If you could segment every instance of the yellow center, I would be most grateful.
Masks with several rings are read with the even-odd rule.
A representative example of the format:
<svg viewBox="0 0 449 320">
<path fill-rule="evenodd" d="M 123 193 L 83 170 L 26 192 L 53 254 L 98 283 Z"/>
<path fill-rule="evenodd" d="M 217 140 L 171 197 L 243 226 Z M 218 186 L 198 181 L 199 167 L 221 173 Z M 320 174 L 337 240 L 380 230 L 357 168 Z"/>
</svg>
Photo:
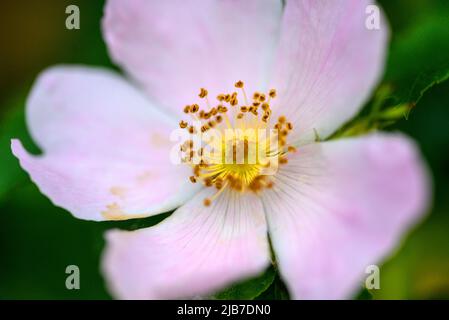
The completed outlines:
<svg viewBox="0 0 449 320">
<path fill-rule="evenodd" d="M 271 114 L 271 102 L 276 96 L 276 90 L 271 89 L 268 94 L 256 92 L 251 96 L 253 100 L 249 101 L 242 81 L 237 81 L 234 86 L 243 94 L 243 103 L 239 102 L 238 92 L 233 92 L 229 94 L 219 94 L 217 98 L 218 104 L 212 107 L 208 97 L 208 91 L 202 87 L 198 96 L 206 101 L 207 109 L 201 109 L 198 104 L 188 105 L 184 108 L 184 112 L 190 115 L 193 121 L 189 122 L 182 120 L 179 124 L 181 128 L 188 130 L 189 138 L 181 145 L 182 161 L 193 168 L 193 174 L 189 179 L 194 183 L 201 182 L 207 187 L 214 187 L 218 190 L 212 197 L 204 200 L 206 207 L 226 188 L 231 188 L 239 192 L 251 191 L 257 193 L 265 188 L 270 188 L 274 185 L 270 178 L 276 171 L 278 166 L 287 163 L 286 153 L 295 151 L 295 147 L 287 145 L 287 137 L 293 126 L 284 116 L 280 117 L 271 130 L 268 126 Z"/>
</svg>

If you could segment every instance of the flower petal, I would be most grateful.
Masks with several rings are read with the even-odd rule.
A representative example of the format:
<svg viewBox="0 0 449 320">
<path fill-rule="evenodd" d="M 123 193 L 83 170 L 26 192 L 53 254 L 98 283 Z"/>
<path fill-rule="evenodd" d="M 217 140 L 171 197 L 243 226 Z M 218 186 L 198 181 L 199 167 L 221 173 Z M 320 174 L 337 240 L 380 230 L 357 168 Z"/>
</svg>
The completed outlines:
<svg viewBox="0 0 449 320">
<path fill-rule="evenodd" d="M 282 276 L 286 281 L 293 299 L 336 299 L 347 298 L 364 284 L 363 275 L 367 267 L 385 257 L 398 243 L 402 235 L 425 211 L 429 198 L 429 189 L 426 171 L 415 147 L 408 139 L 399 135 L 379 135 L 308 145 L 298 149 L 297 155 L 276 175 L 274 189 L 264 194 L 263 201 L 268 214 L 269 231 Z"/>
<path fill-rule="evenodd" d="M 207 188 L 161 223 L 153 227 L 130 232 L 114 230 L 107 233 L 107 245 L 103 260 L 103 269 L 112 292 L 120 299 L 155 299 L 188 298 L 209 294 L 233 282 L 262 272 L 269 264 L 269 252 L 264 214 L 260 200 L 254 195 L 239 195 L 232 191 L 227 190 L 208 207 L 203 206 L 203 199 L 215 191 Z"/>
<path fill-rule="evenodd" d="M 169 154 L 172 144 L 169 140 L 169 134 L 176 127 L 176 123 L 153 108 L 143 95 L 116 74 L 104 70 L 78 67 L 57 67 L 44 72 L 37 81 L 27 103 L 27 120 L 32 136 L 45 154 L 37 157 L 29 155 L 18 141 L 12 141 L 12 150 L 32 179 L 47 196 L 57 205 L 66 209 L 79 218 L 91 220 L 116 220 L 147 216 L 170 210 L 181 204 L 196 191 L 188 181 L 189 170 L 187 166 L 171 164 Z"/>
<path fill-rule="evenodd" d="M 295 125 L 295 138 L 302 142 L 313 141 L 315 128 L 321 138 L 326 138 L 354 115 L 370 95 L 380 76 L 383 69 L 388 37 L 388 28 L 384 16 L 380 13 L 380 28 L 371 30 L 366 25 L 366 21 L 370 22 L 371 7 L 366 8 L 372 1 L 364 0 L 326 1 L 304 0 L 288 0 L 286 4 L 272 85 L 278 89 L 278 97 L 273 103 L 274 115 L 285 114 Z"/>
<path fill-rule="evenodd" d="M 149 94 L 174 112 L 180 114 L 184 105 L 197 102 L 200 87 L 206 87 L 213 98 L 219 92 L 234 90 L 233 85 L 238 80 L 243 80 L 249 90 L 262 90 L 268 79 L 268 73 L 278 35 L 281 16 L 281 1 L 273 0 L 220 1 L 184 0 L 168 1 L 150 0 L 109 0 L 106 5 L 103 23 L 103 33 L 111 55 L 114 60 L 142 84 Z"/>
</svg>

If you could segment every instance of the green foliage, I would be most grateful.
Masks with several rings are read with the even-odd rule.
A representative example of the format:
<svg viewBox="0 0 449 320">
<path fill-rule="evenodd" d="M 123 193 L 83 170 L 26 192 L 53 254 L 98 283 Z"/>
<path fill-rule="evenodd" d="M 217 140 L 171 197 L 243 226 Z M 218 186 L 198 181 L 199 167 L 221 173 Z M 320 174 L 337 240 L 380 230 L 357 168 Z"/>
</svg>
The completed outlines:
<svg viewBox="0 0 449 320">
<path fill-rule="evenodd" d="M 398 103 L 409 103 L 415 106 L 422 97 L 425 92 L 435 85 L 449 79 L 449 20 L 446 13 L 431 15 L 414 26 L 396 39 L 392 44 L 387 65 L 387 69 L 384 81 L 390 83 L 394 89 L 394 97 Z"/>
<path fill-rule="evenodd" d="M 260 295 L 270 287 L 273 282 L 275 278 L 276 272 L 274 267 L 270 267 L 266 272 L 259 276 L 236 284 L 214 295 L 214 298 L 222 300 L 249 300 L 254 299 Z"/>
<path fill-rule="evenodd" d="M 289 300 L 290 298 L 288 291 L 285 284 L 284 283 L 281 279 L 279 273 L 277 269 L 276 275 L 274 279 L 269 288 L 258 296 L 257 295 L 256 300 Z"/>
<path fill-rule="evenodd" d="M 24 105 L 24 100 L 23 96 L 19 97 L 9 103 L 14 106 L 12 110 L 6 114 L 4 118 L 0 120 L 0 203 L 3 197 L 15 187 L 27 181 L 26 175 L 20 167 L 17 159 L 12 155 L 10 146 L 12 138 L 17 138 L 24 142 L 27 146 L 31 146 L 30 149 L 37 152 L 27 131 L 24 116 L 23 103 Z"/>
<path fill-rule="evenodd" d="M 67 212 L 52 205 L 48 199 L 41 195 L 33 184 L 28 183 L 15 189 L 0 206 L 0 224 L 2 228 L 0 235 L 0 255 L 2 263 L 0 263 L 0 299 L 109 299 L 100 271 L 99 265 L 102 249 L 104 245 L 103 234 L 105 228 L 99 223 L 75 219 Z M 80 290 L 67 290 L 65 286 L 66 275 L 65 270 L 68 265 L 77 265 L 80 270 Z"/>
<path fill-rule="evenodd" d="M 365 288 L 359 292 L 359 293 L 356 298 L 358 300 L 372 300 L 373 298 L 372 293 L 371 295 L 370 291 Z"/>
<path fill-rule="evenodd" d="M 434 86 L 443 82 L 449 78 L 449 20 L 446 15 L 432 15 L 397 37 L 391 46 L 388 58 L 384 80 L 371 101 L 363 111 L 354 119 L 345 125 L 329 138 L 332 139 L 359 135 L 391 126 L 401 119 L 407 119 L 425 93 Z"/>
</svg>

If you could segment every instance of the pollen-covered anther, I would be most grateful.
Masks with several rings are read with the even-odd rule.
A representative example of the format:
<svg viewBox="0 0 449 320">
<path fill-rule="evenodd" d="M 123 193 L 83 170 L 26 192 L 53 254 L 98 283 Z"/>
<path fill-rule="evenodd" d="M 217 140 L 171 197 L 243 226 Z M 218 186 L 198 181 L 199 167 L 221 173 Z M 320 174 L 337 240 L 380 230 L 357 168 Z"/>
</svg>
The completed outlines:
<svg viewBox="0 0 449 320">
<path fill-rule="evenodd" d="M 243 81 L 239 80 L 241 81 L 237 81 L 235 84 L 235 87 L 238 88 L 243 88 L 244 86 L 244 85 Z"/>
<path fill-rule="evenodd" d="M 208 91 L 204 88 L 201 88 L 200 91 L 199 96 L 200 98 L 204 98 L 208 95 Z"/>
<path fill-rule="evenodd" d="M 206 123 L 206 125 L 202 125 L 201 128 L 201 132 L 203 133 L 207 131 L 208 129 L 209 131 L 209 127 Z"/>
<path fill-rule="evenodd" d="M 191 134 L 195 134 L 197 131 L 195 127 L 194 126 L 190 126 L 188 129 L 189 133 Z"/>
<path fill-rule="evenodd" d="M 179 125 L 181 129 L 185 129 L 188 125 L 188 123 L 184 121 L 180 121 Z"/>
<path fill-rule="evenodd" d="M 198 104 L 194 104 L 190 106 L 190 111 L 191 113 L 195 113 L 199 110 L 199 106 Z"/>
<path fill-rule="evenodd" d="M 229 102 L 231 106 L 236 106 L 238 103 L 237 94 L 235 91 L 231 96 L 229 100 Z"/>
</svg>

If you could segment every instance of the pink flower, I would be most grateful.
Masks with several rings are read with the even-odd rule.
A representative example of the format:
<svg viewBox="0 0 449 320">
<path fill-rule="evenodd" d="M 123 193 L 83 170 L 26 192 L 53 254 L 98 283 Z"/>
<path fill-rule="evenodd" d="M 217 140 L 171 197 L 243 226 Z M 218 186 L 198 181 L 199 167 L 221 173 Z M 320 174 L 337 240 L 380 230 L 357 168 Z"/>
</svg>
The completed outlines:
<svg viewBox="0 0 449 320">
<path fill-rule="evenodd" d="M 111 71 L 91 67 L 59 66 L 45 71 L 38 79 L 27 102 L 27 120 L 31 134 L 44 153 L 41 157 L 28 154 L 17 139 L 12 141 L 12 150 L 32 179 L 53 202 L 81 219 L 101 221 L 146 217 L 178 208 L 172 215 L 156 226 L 131 232 L 115 230 L 106 233 L 107 244 L 103 259 L 103 270 L 111 290 L 117 298 L 154 299 L 188 297 L 209 294 L 234 282 L 263 272 L 271 263 L 269 235 L 280 272 L 293 298 L 347 298 L 362 286 L 365 267 L 381 260 L 395 247 L 403 233 L 420 218 L 428 202 L 429 189 L 426 171 L 415 145 L 404 135 L 379 133 L 361 137 L 315 143 L 315 134 L 326 138 L 357 113 L 370 96 L 382 73 L 389 30 L 382 16 L 380 30 L 371 30 L 365 26 L 367 0 L 328 1 L 306 0 L 287 0 L 285 7 L 278 0 L 212 1 L 190 0 L 165 1 L 131 0 L 108 0 L 102 29 L 111 55 L 136 84 Z M 293 146 L 276 174 L 268 180 L 262 179 L 253 192 L 251 184 L 260 174 L 246 181 L 237 173 L 226 181 L 218 194 L 215 188 L 200 188 L 207 181 L 204 173 L 198 174 L 196 185 L 188 181 L 193 171 L 187 164 L 173 165 L 169 158 L 171 148 L 170 133 L 186 115 L 182 111 L 184 106 L 196 102 L 204 107 L 205 99 L 194 101 L 200 87 L 208 88 L 208 98 L 236 90 L 233 84 L 242 79 L 247 94 L 277 88 L 276 98 L 270 103 L 268 125 L 283 114 L 294 129 L 288 132 L 288 144 Z M 214 200 L 207 207 L 204 199 Z"/>
</svg>

